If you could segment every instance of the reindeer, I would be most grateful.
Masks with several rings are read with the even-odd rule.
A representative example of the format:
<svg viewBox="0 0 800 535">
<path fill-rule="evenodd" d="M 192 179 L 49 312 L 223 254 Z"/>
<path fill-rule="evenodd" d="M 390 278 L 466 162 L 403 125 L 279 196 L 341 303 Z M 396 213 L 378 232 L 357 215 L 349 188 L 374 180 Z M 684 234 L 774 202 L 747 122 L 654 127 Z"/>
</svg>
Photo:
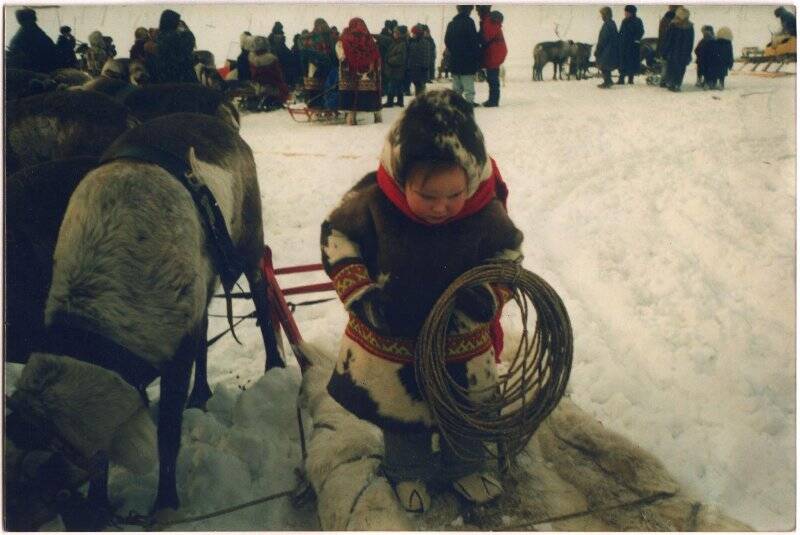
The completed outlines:
<svg viewBox="0 0 800 535">
<path fill-rule="evenodd" d="M 593 45 L 584 43 L 574 43 L 571 48 L 569 70 L 567 79 L 570 80 L 572 75 L 575 75 L 577 80 L 585 79 L 587 76 L 587 72 L 590 65 L 591 51 Z"/>
<path fill-rule="evenodd" d="M 137 122 L 126 107 L 108 96 L 94 91 L 53 91 L 9 102 L 6 109 L 6 169 L 9 174 L 21 168 L 48 161 L 82 155 L 99 156 L 114 139 Z"/>
<path fill-rule="evenodd" d="M 563 64 L 569 57 L 573 46 L 573 41 L 554 41 L 552 42 L 540 42 L 534 47 L 533 54 L 533 58 L 532 81 L 540 81 L 543 79 L 542 74 L 543 68 L 548 62 L 552 62 L 554 66 L 553 80 L 555 80 L 557 73 L 559 79 L 563 80 L 562 74 Z"/>
<path fill-rule="evenodd" d="M 45 324 L 52 335 L 49 350 L 32 354 L 23 370 L 12 398 L 14 405 L 27 407 L 46 421 L 74 451 L 88 459 L 102 449 L 111 459 L 136 472 L 148 471 L 154 461 L 156 436 L 148 413 L 144 387 L 157 376 L 161 377 L 157 438 L 159 470 L 158 490 L 153 509 L 157 514 L 180 507 L 176 486 L 176 463 L 180 445 L 181 421 L 192 365 L 205 363 L 209 303 L 219 280 L 220 269 L 212 254 L 211 235 L 186 187 L 175 176 L 183 172 L 190 183 L 207 185 L 217 202 L 261 318 L 269 318 L 265 284 L 259 265 L 264 249 L 261 201 L 252 151 L 233 128 L 215 117 L 181 113 L 158 118 L 136 127 L 117 139 L 101 159 L 101 164 L 83 178 L 69 200 L 55 248 L 52 282 L 45 309 Z M 283 366 L 269 320 L 259 323 L 267 347 L 267 367 Z M 190 397 L 191 406 L 201 406 L 211 394 L 210 389 L 194 393 Z M 98 359 L 115 357 L 123 369 L 98 365 Z"/>
<path fill-rule="evenodd" d="M 182 83 L 173 84 L 154 84 L 140 87 L 126 93 L 123 98 L 122 103 L 130 109 L 132 114 L 142 122 L 171 113 L 199 113 L 220 118 L 238 131 L 240 124 L 240 116 L 237 109 L 224 94 L 219 91 L 198 84 Z"/>
</svg>

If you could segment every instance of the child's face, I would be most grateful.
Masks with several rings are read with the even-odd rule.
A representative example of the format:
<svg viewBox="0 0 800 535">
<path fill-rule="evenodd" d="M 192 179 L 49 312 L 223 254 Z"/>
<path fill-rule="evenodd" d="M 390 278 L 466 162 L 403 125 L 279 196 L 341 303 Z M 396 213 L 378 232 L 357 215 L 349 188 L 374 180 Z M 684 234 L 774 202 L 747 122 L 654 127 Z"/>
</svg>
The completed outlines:
<svg viewBox="0 0 800 535">
<path fill-rule="evenodd" d="M 451 168 L 438 170 L 425 179 L 424 172 L 421 168 L 413 168 L 407 180 L 404 192 L 409 206 L 414 215 L 427 222 L 433 224 L 442 223 L 459 213 L 467 200 L 467 177 L 463 167 L 455 166 Z"/>
</svg>

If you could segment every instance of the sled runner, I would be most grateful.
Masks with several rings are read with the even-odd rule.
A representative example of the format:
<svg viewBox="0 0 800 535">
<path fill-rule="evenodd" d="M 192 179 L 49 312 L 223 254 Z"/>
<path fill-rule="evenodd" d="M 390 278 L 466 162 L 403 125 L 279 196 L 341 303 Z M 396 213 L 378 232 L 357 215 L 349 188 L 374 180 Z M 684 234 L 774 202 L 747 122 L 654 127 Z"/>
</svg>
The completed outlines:
<svg viewBox="0 0 800 535">
<path fill-rule="evenodd" d="M 285 105 L 285 107 L 294 121 L 299 122 L 318 122 L 340 124 L 344 121 L 338 109 L 325 106 L 326 101 L 338 88 L 336 85 L 325 88 L 322 80 L 314 77 L 304 77 L 302 97 L 306 102 Z"/>
</svg>

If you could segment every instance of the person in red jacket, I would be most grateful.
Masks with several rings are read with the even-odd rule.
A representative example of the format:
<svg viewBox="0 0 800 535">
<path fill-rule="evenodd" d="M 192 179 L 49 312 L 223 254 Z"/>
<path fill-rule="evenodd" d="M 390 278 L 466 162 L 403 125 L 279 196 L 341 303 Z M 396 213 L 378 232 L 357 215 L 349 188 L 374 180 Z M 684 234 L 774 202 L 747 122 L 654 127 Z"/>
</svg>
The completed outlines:
<svg viewBox="0 0 800 535">
<path fill-rule="evenodd" d="M 480 35 L 482 47 L 482 53 L 481 66 L 486 69 L 486 77 L 489 87 L 489 99 L 483 103 L 483 107 L 495 107 L 499 106 L 500 92 L 499 70 L 507 55 L 507 48 L 504 38 L 502 29 L 503 15 L 498 11 L 491 11 L 491 5 L 478 5 L 477 9 L 480 19 Z"/>
</svg>

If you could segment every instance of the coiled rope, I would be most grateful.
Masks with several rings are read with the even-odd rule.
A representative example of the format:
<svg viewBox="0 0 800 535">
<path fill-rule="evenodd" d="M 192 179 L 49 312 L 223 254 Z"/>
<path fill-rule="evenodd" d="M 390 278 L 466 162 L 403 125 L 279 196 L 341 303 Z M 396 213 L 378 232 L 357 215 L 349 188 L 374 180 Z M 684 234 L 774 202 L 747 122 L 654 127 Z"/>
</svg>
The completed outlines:
<svg viewBox="0 0 800 535">
<path fill-rule="evenodd" d="M 438 425 L 441 435 L 458 455 L 468 460 L 476 456 L 464 445 L 476 439 L 482 441 L 484 451 L 491 457 L 502 455 L 514 456 L 524 448 L 540 424 L 558 404 L 565 390 L 572 364 L 573 340 L 571 324 L 563 302 L 553 288 L 540 277 L 514 262 L 505 261 L 477 266 L 457 278 L 440 297 L 429 314 L 417 339 L 415 369 L 417 382 Z M 499 376 L 495 386 L 479 391 L 457 383 L 449 373 L 444 359 L 448 325 L 453 312 L 455 296 L 460 289 L 483 284 L 504 285 L 510 289 L 521 314 L 523 329 L 519 344 L 506 372 Z M 530 310 L 531 304 L 536 314 L 536 325 L 530 330 Z M 491 444 L 497 444 L 497 453 L 491 449 Z"/>
</svg>

